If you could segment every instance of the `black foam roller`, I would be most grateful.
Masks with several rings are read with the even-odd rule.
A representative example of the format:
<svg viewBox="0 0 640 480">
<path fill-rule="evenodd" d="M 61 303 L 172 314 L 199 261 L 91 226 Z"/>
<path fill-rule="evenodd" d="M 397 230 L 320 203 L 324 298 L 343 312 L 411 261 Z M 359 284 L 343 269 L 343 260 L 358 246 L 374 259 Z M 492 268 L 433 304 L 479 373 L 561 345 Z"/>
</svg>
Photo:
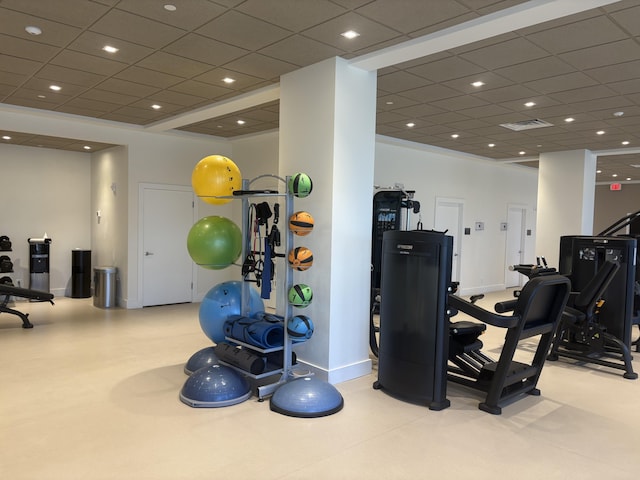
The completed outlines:
<svg viewBox="0 0 640 480">
<path fill-rule="evenodd" d="M 255 354 L 245 349 L 235 347 L 226 343 L 219 343 L 214 348 L 214 352 L 220 360 L 255 375 L 259 375 L 265 371 L 266 362 L 265 358 Z"/>
</svg>

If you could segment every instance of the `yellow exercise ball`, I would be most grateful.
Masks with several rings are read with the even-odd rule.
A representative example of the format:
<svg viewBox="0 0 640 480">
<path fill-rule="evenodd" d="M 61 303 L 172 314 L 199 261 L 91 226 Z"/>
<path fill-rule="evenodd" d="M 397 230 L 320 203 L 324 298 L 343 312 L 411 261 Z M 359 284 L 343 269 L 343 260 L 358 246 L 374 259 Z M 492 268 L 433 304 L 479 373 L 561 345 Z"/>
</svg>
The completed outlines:
<svg viewBox="0 0 640 480">
<path fill-rule="evenodd" d="M 230 159 L 221 155 L 210 155 L 200 160 L 193 169 L 192 176 L 192 186 L 194 191 L 204 202 L 216 205 L 224 204 L 232 200 L 227 198 L 215 198 L 233 195 L 233 191 L 241 189 L 242 181 L 241 172 L 235 163 Z"/>
</svg>

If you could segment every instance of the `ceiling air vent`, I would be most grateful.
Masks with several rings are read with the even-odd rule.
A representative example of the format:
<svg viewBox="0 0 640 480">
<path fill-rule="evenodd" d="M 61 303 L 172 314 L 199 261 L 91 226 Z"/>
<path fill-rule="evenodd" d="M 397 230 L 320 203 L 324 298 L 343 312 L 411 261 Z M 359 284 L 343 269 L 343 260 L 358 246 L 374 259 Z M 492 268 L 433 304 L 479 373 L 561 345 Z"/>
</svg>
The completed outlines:
<svg viewBox="0 0 640 480">
<path fill-rule="evenodd" d="M 516 131 L 519 131 L 533 129 L 547 127 L 554 125 L 550 123 L 539 119 L 532 119 L 519 122 L 500 124 L 502 127 Z"/>
</svg>

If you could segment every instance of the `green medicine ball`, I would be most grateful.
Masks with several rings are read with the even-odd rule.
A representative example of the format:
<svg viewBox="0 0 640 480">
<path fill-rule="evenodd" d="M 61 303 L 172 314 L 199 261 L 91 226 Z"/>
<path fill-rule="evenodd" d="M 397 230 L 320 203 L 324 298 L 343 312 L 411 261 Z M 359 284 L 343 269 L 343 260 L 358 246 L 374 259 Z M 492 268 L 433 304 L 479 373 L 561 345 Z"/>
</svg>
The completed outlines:
<svg viewBox="0 0 640 480">
<path fill-rule="evenodd" d="M 290 178 L 288 184 L 288 189 L 290 193 L 297 197 L 303 198 L 307 196 L 311 193 L 313 185 L 311 178 L 307 174 L 301 173 L 297 173 Z"/>
<path fill-rule="evenodd" d="M 302 308 L 307 307 L 311 303 L 313 295 L 312 290 L 308 285 L 302 284 L 296 284 L 291 287 L 288 292 L 288 299 L 290 304 L 294 306 Z"/>
</svg>

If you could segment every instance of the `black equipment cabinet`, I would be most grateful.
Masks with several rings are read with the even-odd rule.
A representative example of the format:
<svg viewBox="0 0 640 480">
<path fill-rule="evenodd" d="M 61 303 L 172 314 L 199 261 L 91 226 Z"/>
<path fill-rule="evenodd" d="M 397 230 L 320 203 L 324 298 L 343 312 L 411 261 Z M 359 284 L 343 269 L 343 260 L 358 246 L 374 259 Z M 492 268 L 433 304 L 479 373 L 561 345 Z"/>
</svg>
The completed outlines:
<svg viewBox="0 0 640 480">
<path fill-rule="evenodd" d="M 607 331 L 628 346 L 631 342 L 631 332 L 634 303 L 634 295 L 636 260 L 636 239 L 627 237 L 562 236 L 560 243 L 560 274 L 570 275 L 573 291 L 581 291 L 588 282 L 594 277 L 604 261 L 612 261 L 620 264 L 620 268 L 603 295 L 604 304 L 598 316 L 599 322 Z"/>
<path fill-rule="evenodd" d="M 71 284 L 71 298 L 87 298 L 91 297 L 91 274 L 92 270 L 91 265 L 91 250 L 74 249 L 71 251 L 72 255 L 72 260 L 71 271 L 72 275 Z"/>
<path fill-rule="evenodd" d="M 447 301 L 451 283 L 451 271 L 453 238 L 442 233 L 429 231 L 389 231 L 384 233 L 382 253 L 382 261 L 378 379 L 373 388 L 382 388 L 389 393 L 408 400 L 427 404 L 431 410 L 440 410 L 450 406 L 446 396 L 448 343 L 449 339 Z"/>
</svg>

